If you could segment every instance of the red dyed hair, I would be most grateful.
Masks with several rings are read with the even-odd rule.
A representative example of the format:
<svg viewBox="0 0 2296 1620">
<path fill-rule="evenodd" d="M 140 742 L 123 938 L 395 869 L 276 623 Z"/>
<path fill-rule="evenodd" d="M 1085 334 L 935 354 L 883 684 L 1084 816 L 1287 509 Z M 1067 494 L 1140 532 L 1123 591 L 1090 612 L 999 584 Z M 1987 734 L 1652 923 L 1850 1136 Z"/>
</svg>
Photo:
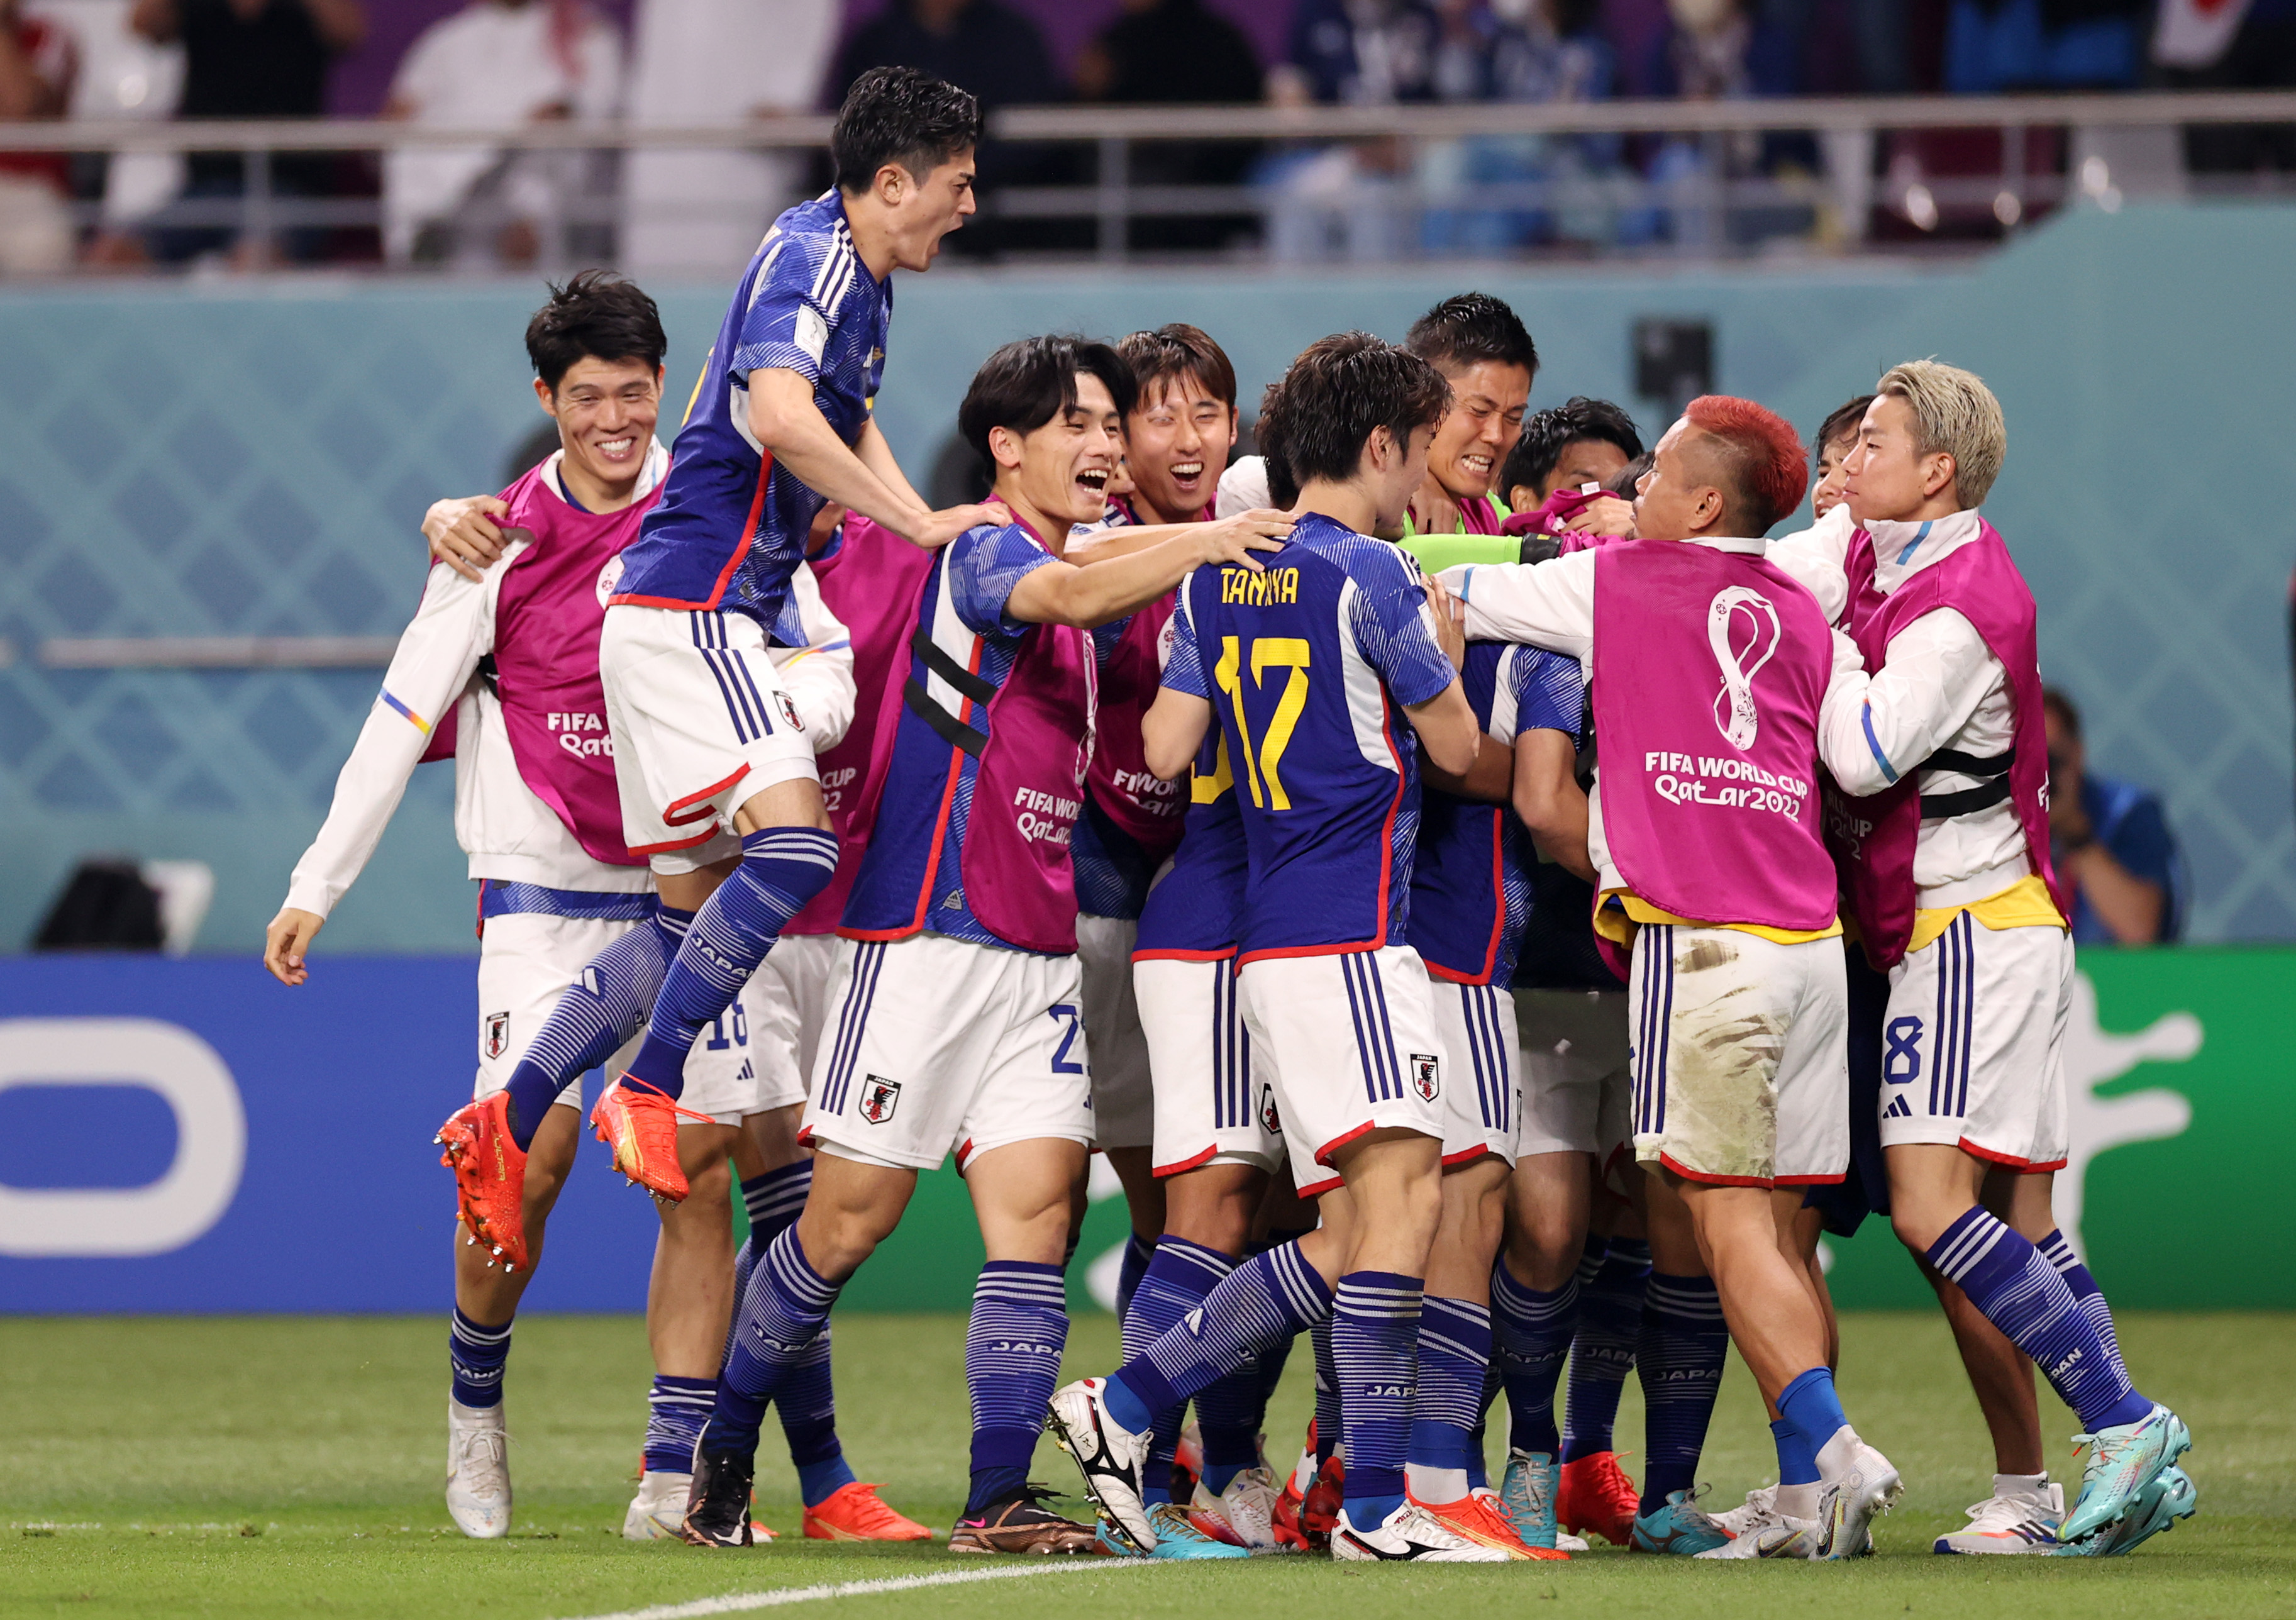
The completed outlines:
<svg viewBox="0 0 2296 1620">
<path fill-rule="evenodd" d="M 1690 423 L 1714 440 L 1724 458 L 1736 495 L 1735 513 L 1749 537 L 1759 536 L 1800 505 L 1808 487 L 1808 456 L 1792 425 L 1757 402 L 1734 397 L 1705 396 L 1692 400 L 1683 413 Z"/>
</svg>

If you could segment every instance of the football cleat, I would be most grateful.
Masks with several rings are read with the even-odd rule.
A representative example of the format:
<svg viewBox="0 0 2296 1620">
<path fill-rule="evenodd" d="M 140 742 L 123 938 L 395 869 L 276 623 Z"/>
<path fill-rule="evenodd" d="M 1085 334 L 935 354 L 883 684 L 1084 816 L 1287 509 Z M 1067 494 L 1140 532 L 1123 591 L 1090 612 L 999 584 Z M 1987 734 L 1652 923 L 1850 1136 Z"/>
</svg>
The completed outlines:
<svg viewBox="0 0 2296 1620">
<path fill-rule="evenodd" d="M 2133 1505 L 2146 1485 L 2181 1458 L 2192 1444 L 2186 1426 L 2172 1411 L 2156 1403 L 2145 1418 L 2136 1423 L 2103 1428 L 2094 1434 L 2075 1436 L 2075 1445 L 2089 1449 L 2080 1496 L 2058 1531 L 2059 1539 L 2070 1543 L 2121 1518 Z"/>
<path fill-rule="evenodd" d="M 1616 1452 L 1605 1451 L 1562 1463 L 1555 1501 L 1558 1520 L 1566 1529 L 1580 1534 L 1597 1534 L 1615 1546 L 1629 1546 L 1638 1510 L 1639 1493 L 1618 1461 Z"/>
<path fill-rule="evenodd" d="M 1170 1488 L 1173 1500 L 1185 1502 L 1190 1500 L 1203 1471 L 1202 1446 L 1200 1428 L 1192 1415 L 1184 1425 L 1177 1443 L 1173 1461 Z"/>
<path fill-rule="evenodd" d="M 1291 1544 L 1278 1539 L 1274 1518 L 1280 1495 L 1270 1471 L 1263 1466 L 1240 1470 L 1224 1491 L 1214 1496 L 1199 1479 L 1190 1506 L 1200 1525 L 1212 1519 L 1234 1543 L 1255 1551 L 1285 1550 Z"/>
<path fill-rule="evenodd" d="M 1105 1379 L 1086 1378 L 1054 1392 L 1046 1424 L 1059 1447 L 1076 1461 L 1087 1491 L 1117 1538 L 1138 1554 L 1152 1551 L 1157 1536 L 1143 1498 L 1143 1477 L 1153 1433 L 1127 1430 L 1107 1410 Z"/>
<path fill-rule="evenodd" d="M 1333 1558 L 1343 1560 L 1496 1563 L 1512 1561 L 1510 1553 L 1467 1538 L 1418 1503 L 1407 1501 L 1378 1525 L 1357 1530 L 1342 1507 L 1330 1538 Z"/>
<path fill-rule="evenodd" d="M 2057 1546 L 2056 1528 L 2064 1517 L 2062 1485 L 2050 1482 L 2038 1495 L 1998 1493 L 1967 1510 L 1969 1526 L 1937 1537 L 1932 1552 L 1941 1555 L 1964 1554 L 1988 1555 L 2044 1553 Z"/>
<path fill-rule="evenodd" d="M 1146 1511 L 1155 1539 L 1149 1555 L 1152 1559 L 1183 1560 L 1232 1559 L 1248 1559 L 1252 1556 L 1250 1549 L 1207 1533 L 1190 1512 L 1169 1501 L 1151 1505 Z"/>
<path fill-rule="evenodd" d="M 688 1510 L 679 1531 L 682 1540 L 697 1546 L 726 1548 L 754 1545 L 756 1540 L 751 1521 L 753 1457 L 735 1452 L 710 1453 L 696 1450 Z"/>
<path fill-rule="evenodd" d="M 1410 1499 L 1447 1528 L 1471 1541 L 1496 1550 L 1515 1561 L 1543 1559 L 1567 1561 L 1567 1555 L 1545 1548 L 1533 1549 L 1518 1536 L 1498 1504 L 1498 1495 L 1486 1487 L 1449 1503 L 1433 1504 Z"/>
<path fill-rule="evenodd" d="M 652 1086 L 626 1075 L 603 1092 L 589 1116 L 596 1138 L 613 1151 L 612 1169 L 669 1203 L 683 1202 L 689 1186 L 677 1157 L 676 1130 L 680 1116 L 699 1123 L 709 1123 L 709 1117 L 682 1108 L 676 1100 Z"/>
<path fill-rule="evenodd" d="M 1870 1529 L 1873 1519 L 1893 1507 L 1904 1490 L 1897 1469 L 1876 1450 L 1860 1440 L 1856 1463 L 1848 1472 L 1825 1482 L 1817 1516 L 1817 1543 L 1810 1557 L 1825 1561 L 1870 1555 L 1873 1550 Z"/>
<path fill-rule="evenodd" d="M 2045 1550 L 2054 1556 L 2119 1556 L 2197 1512 L 2197 1492 L 2188 1475 L 2174 1465 L 2164 1469 L 2140 1494 L 2122 1518 L 2075 1542 L 2059 1543 Z"/>
<path fill-rule="evenodd" d="M 517 1146 L 508 1123 L 510 1099 L 507 1091 L 499 1091 L 455 1111 L 434 1135 L 434 1143 L 444 1150 L 440 1162 L 455 1172 L 460 1215 L 471 1240 L 490 1250 L 489 1265 L 498 1259 L 506 1272 L 523 1271 L 529 1266 L 529 1253 L 522 1225 L 522 1199 L 528 1153 Z"/>
<path fill-rule="evenodd" d="M 1742 1528 L 1724 1544 L 1693 1555 L 1698 1559 L 1710 1560 L 1773 1559 L 1810 1559 L 1817 1542 L 1818 1526 L 1812 1521 L 1793 1518 L 1770 1511 L 1744 1519 Z"/>
<path fill-rule="evenodd" d="M 1628 1548 L 1636 1552 L 1683 1556 L 1693 1556 L 1726 1546 L 1732 1538 L 1729 1533 L 1695 1505 L 1695 1491 L 1679 1490 L 1668 1493 L 1660 1507 L 1634 1519 Z"/>
<path fill-rule="evenodd" d="M 1709 1515 L 1714 1521 L 1734 1536 L 1744 1529 L 1772 1521 L 1777 1517 L 1775 1505 L 1778 1485 L 1768 1485 L 1750 1492 L 1741 1506 Z"/>
<path fill-rule="evenodd" d="M 449 1398 L 449 1452 L 445 1493 L 447 1510 L 455 1526 L 472 1539 L 498 1539 L 507 1534 L 512 1524 L 512 1495 L 506 1459 L 507 1435 L 502 1405 L 472 1409 Z"/>
<path fill-rule="evenodd" d="M 1501 1509 L 1513 1532 L 1527 1546 L 1551 1549 L 1556 1546 L 1558 1532 L 1555 1504 L 1559 1469 L 1553 1453 L 1510 1450 L 1498 1495 Z"/>
<path fill-rule="evenodd" d="M 992 1505 L 978 1516 L 960 1518 L 947 1542 L 951 1552 L 968 1554 L 1013 1554 L 1040 1556 L 1092 1554 L 1125 1549 L 1104 1547 L 1095 1529 L 1052 1513 L 1039 1504 L 1054 1498 L 1055 1493 L 1031 1482 L 1010 1501 Z"/>
<path fill-rule="evenodd" d="M 688 1508 L 692 1475 L 685 1472 L 651 1469 L 641 1474 L 638 1491 L 626 1511 L 621 1534 L 627 1540 L 644 1541 L 676 1538 Z"/>
<path fill-rule="evenodd" d="M 802 1534 L 808 1539 L 850 1542 L 857 1541 L 906 1542 L 931 1540 L 932 1531 L 894 1510 L 876 1495 L 879 1484 L 849 1482 L 819 1503 L 804 1509 Z"/>
</svg>

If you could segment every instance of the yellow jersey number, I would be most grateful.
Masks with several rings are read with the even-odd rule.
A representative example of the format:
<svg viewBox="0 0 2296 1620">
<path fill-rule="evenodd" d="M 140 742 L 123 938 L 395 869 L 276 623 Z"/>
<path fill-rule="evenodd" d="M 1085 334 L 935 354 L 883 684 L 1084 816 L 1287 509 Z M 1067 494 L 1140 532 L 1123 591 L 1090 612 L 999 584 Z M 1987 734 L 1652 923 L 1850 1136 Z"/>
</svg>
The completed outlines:
<svg viewBox="0 0 2296 1620">
<path fill-rule="evenodd" d="M 1247 663 L 1253 686 L 1265 688 L 1270 670 L 1290 671 L 1266 731 L 1255 747 L 1242 696 L 1246 663 L 1238 636 L 1222 637 L 1222 653 L 1214 671 L 1216 683 L 1229 700 L 1249 792 L 1256 807 L 1281 811 L 1292 807 L 1280 774 L 1282 761 L 1307 702 L 1311 645 L 1302 637 L 1253 637 Z M 1220 771 L 1225 777 L 1230 769 L 1223 753 Z"/>
</svg>

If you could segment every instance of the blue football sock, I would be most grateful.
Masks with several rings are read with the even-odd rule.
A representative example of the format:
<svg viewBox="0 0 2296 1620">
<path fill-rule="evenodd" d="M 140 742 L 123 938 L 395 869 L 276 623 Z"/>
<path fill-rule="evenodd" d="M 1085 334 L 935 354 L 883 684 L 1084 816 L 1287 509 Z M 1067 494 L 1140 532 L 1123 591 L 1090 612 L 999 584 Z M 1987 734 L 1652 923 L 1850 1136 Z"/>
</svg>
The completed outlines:
<svg viewBox="0 0 2296 1620">
<path fill-rule="evenodd" d="M 2140 1421 L 2151 1411 L 2152 1403 L 2135 1392 L 2118 1357 L 2108 1351 L 2089 1315 L 2081 1309 L 2063 1276 L 2034 1246 L 1981 1207 L 1972 1207 L 1947 1229 L 1927 1253 L 1932 1266 L 1958 1285 L 1983 1314 L 2035 1362 L 2088 1431 Z"/>
<path fill-rule="evenodd" d="M 507 1084 L 512 1135 L 521 1150 L 530 1150 L 534 1134 L 565 1086 L 578 1076 L 602 1065 L 643 1027 L 694 912 L 658 905 L 646 922 L 626 932 L 600 952 L 566 991 L 525 1051 Z"/>
<path fill-rule="evenodd" d="M 718 1379 L 656 1375 L 649 1396 L 649 1411 L 642 1461 L 645 1472 L 687 1473 L 692 1471 L 696 1442 L 713 1409 Z"/>
<path fill-rule="evenodd" d="M 473 1321 L 456 1306 L 450 1314 L 449 1351 L 453 1400 L 468 1408 L 486 1408 L 501 1404 L 503 1379 L 512 1341 L 512 1321 L 489 1327 Z"/>
<path fill-rule="evenodd" d="M 1339 1380 L 1332 1347 L 1330 1315 L 1326 1314 L 1309 1331 L 1316 1373 L 1315 1407 L 1316 1438 L 1316 1461 L 1318 1468 L 1338 1452 L 1342 1440 L 1343 1422 Z"/>
<path fill-rule="evenodd" d="M 1256 1358 L 1260 1381 L 1258 1408 L 1251 1421 L 1255 1434 L 1265 1428 L 1267 1405 L 1279 1385 L 1296 1341 L 1296 1335 L 1261 1350 Z M 1254 1257 L 1297 1241 L 1306 1233 L 1304 1229 L 1273 1232 L 1252 1246 L 1250 1255 Z"/>
<path fill-rule="evenodd" d="M 1489 1409 L 1504 1386 L 1496 1344 L 1492 1362 L 1486 1371 L 1480 1396 L 1475 1426 L 1471 1435 L 1468 1466 L 1471 1489 L 1480 1490 L 1487 1487 L 1486 1460 L 1487 1432 Z"/>
<path fill-rule="evenodd" d="M 777 939 L 782 928 L 832 880 L 839 847 L 833 833 L 811 828 L 773 827 L 743 836 L 743 858 L 699 911 L 662 979 L 644 1041 L 629 1068 L 630 1076 L 675 1099 L 682 1094 L 685 1061 L 703 1027 L 723 1014 Z"/>
<path fill-rule="evenodd" d="M 806 1505 L 814 1507 L 856 1477 L 844 1457 L 837 1431 L 832 1370 L 832 1327 L 825 1321 L 811 1345 L 791 1362 L 772 1398 Z"/>
<path fill-rule="evenodd" d="M 1122 1320 L 1121 1351 L 1127 1359 L 1143 1354 L 1160 1336 L 1177 1325 L 1235 1268 L 1234 1259 L 1217 1250 L 1168 1235 L 1155 1246 Z M 1143 1480 L 1144 1500 L 1152 1505 L 1171 1500 L 1172 1465 L 1183 1424 L 1185 1407 L 1177 1403 L 1149 1414 L 1153 1433 Z"/>
<path fill-rule="evenodd" d="M 1356 1272 L 1341 1278 L 1332 1313 L 1332 1346 L 1341 1396 L 1346 1462 L 1345 1505 L 1350 1522 L 1367 1529 L 1382 1521 L 1402 1503 L 1417 1375 L 1417 1347 L 1423 1286 L 1419 1278 L 1376 1272 Z"/>
<path fill-rule="evenodd" d="M 1849 1427 L 1830 1369 L 1821 1365 L 1801 1372 L 1786 1385 L 1776 1402 L 1784 1420 L 1798 1430 L 1813 1460 L 1836 1435 Z"/>
<path fill-rule="evenodd" d="M 1489 1308 L 1472 1302 L 1430 1295 L 1423 1298 L 1418 1324 L 1416 1390 L 1408 1441 L 1406 1470 L 1411 1493 L 1423 1502 L 1440 1504 L 1461 1500 L 1472 1486 L 1472 1436 L 1480 1416 L 1482 1390 L 1492 1357 L 1493 1332 Z"/>
<path fill-rule="evenodd" d="M 1703 1442 L 1721 1382 L 1730 1341 L 1715 1284 L 1710 1277 L 1677 1276 L 1652 1272 L 1649 1279 L 1636 1359 L 1644 1402 L 1647 1462 L 1639 1510 L 1646 1514 L 1663 1505 L 1669 1493 L 1694 1488 Z"/>
<path fill-rule="evenodd" d="M 1814 1484 L 1822 1479 L 1815 1452 L 1796 1425 L 1783 1418 L 1770 1423 L 1779 1467 L 1781 1485 L 1791 1486 Z"/>
<path fill-rule="evenodd" d="M 813 1180 L 814 1160 L 809 1155 L 739 1183 L 750 1225 L 750 1241 L 761 1251 L 783 1230 L 793 1223 L 801 1213 Z"/>
<path fill-rule="evenodd" d="M 989 1261 L 979 1275 L 968 1327 L 964 1361 L 972 1416 L 972 1483 L 966 1512 L 972 1516 L 1013 1494 L 1024 1481 L 1057 1379 L 1069 1326 L 1062 1269 L 1047 1263 Z"/>
<path fill-rule="evenodd" d="M 1136 1231 L 1128 1234 L 1119 1266 L 1114 1310 L 1120 1325 L 1129 1316 L 1132 1299 L 1158 1246 L 1156 1240 L 1144 1238 Z"/>
<path fill-rule="evenodd" d="M 1503 1256 L 1494 1265 L 1491 1291 L 1496 1370 L 1502 1379 L 1509 1403 L 1509 1449 L 1554 1455 L 1560 1444 L 1554 1413 L 1555 1394 L 1577 1325 L 1578 1287 L 1574 1276 L 1555 1291 L 1534 1289 L 1514 1279 Z"/>
<path fill-rule="evenodd" d="M 1261 1348 L 1291 1337 L 1330 1313 L 1332 1295 L 1294 1244 L 1271 1251 L 1237 1266 L 1206 1297 L 1193 1326 L 1185 1323 L 1168 1330 L 1140 1354 L 1128 1359 L 1110 1381 L 1111 1407 L 1116 1408 L 1119 1393 L 1140 1412 L 1153 1413 L 1193 1396 L 1217 1379 L 1241 1367 Z M 1140 1427 L 1117 1408 L 1118 1420 L 1135 1430 Z"/>
<path fill-rule="evenodd" d="M 793 1224 L 775 1239 L 755 1267 L 742 1297 L 734 1343 L 720 1374 L 716 1406 L 703 1437 L 702 1449 L 713 1454 L 755 1452 L 765 1407 L 808 1351 L 826 1322 L 841 1285 L 819 1277 L 807 1260 Z"/>
<path fill-rule="evenodd" d="M 2128 1376 L 2110 1307 L 2094 1277 L 2071 1248 L 2061 1231 L 2054 1230 L 2035 1246 L 2065 1280 L 2077 1303 L 2092 1323 L 2112 1362 Z"/>
<path fill-rule="evenodd" d="M 1612 1451 L 1616 1413 L 1626 1380 L 1634 1369 L 1644 1297 L 1651 1268 L 1648 1244 L 1640 1239 L 1589 1240 L 1605 1244 L 1605 1254 L 1590 1279 L 1582 1270 L 1579 1279 L 1579 1323 L 1572 1343 L 1568 1369 L 1568 1396 L 1561 1460 L 1567 1463 L 1592 1454 Z"/>
</svg>

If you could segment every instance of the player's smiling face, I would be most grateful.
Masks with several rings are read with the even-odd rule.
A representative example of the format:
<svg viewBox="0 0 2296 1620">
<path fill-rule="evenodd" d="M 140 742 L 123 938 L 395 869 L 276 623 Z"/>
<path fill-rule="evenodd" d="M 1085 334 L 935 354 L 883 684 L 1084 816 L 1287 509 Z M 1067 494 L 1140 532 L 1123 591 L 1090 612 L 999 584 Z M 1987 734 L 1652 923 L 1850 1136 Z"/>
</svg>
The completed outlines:
<svg viewBox="0 0 2296 1620">
<path fill-rule="evenodd" d="M 567 459 L 581 479 L 612 490 L 624 489 L 636 480 L 652 445 L 660 406 L 661 372 L 639 359 L 605 360 L 585 355 L 563 374 L 554 393 L 537 379 L 535 387 L 545 409 L 556 419 Z"/>
<path fill-rule="evenodd" d="M 1520 436 L 1531 388 L 1530 373 L 1521 365 L 1487 360 L 1446 375 L 1453 389 L 1453 407 L 1436 434 L 1429 457 L 1429 471 L 1454 501 L 1462 502 L 1488 495 L 1500 466 Z"/>
<path fill-rule="evenodd" d="M 1080 372 L 1076 379 L 1076 400 L 1038 428 L 1023 435 L 1004 428 L 991 430 L 990 446 L 998 464 L 997 493 L 1016 497 L 1019 503 L 1064 532 L 1068 525 L 1097 521 L 1104 511 L 1108 487 L 1123 455 L 1122 421 L 1106 384 L 1095 376 Z"/>
<path fill-rule="evenodd" d="M 1192 372 L 1152 380 L 1126 424 L 1127 462 L 1136 489 L 1143 520 L 1150 523 L 1192 521 L 1209 505 L 1237 438 L 1237 423 L 1234 408 L 1207 393 Z"/>
</svg>

